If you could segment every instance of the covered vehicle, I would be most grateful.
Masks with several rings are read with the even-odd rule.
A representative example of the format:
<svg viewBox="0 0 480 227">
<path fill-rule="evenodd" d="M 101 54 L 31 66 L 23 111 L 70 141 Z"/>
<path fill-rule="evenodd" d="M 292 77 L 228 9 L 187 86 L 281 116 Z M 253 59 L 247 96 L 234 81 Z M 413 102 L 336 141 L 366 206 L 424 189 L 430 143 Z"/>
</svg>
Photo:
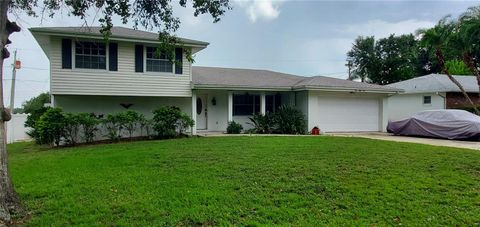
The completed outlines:
<svg viewBox="0 0 480 227">
<path fill-rule="evenodd" d="M 398 121 L 388 122 L 387 131 L 396 135 L 418 136 L 451 139 L 476 140 L 480 139 L 480 117 L 464 110 L 431 110 L 419 112 L 407 119 Z"/>
</svg>

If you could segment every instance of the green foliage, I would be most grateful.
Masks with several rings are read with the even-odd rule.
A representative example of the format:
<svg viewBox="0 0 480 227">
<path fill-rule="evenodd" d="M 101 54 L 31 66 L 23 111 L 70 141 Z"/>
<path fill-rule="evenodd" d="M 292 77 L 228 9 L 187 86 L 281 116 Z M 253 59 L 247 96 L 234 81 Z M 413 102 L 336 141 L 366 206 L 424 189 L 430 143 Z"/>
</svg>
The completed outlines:
<svg viewBox="0 0 480 227">
<path fill-rule="evenodd" d="M 154 116 L 153 119 L 153 127 L 157 134 L 161 138 L 173 138 L 184 133 L 185 130 L 190 127 L 193 127 L 194 122 L 191 117 L 181 111 L 178 107 L 172 106 L 165 106 L 153 111 Z"/>
<path fill-rule="evenodd" d="M 292 106 L 287 106 L 285 105 L 280 107 L 278 111 L 277 110 L 275 114 L 276 132 L 283 134 L 306 134 L 307 130 L 306 120 L 304 114 L 299 110 Z"/>
<path fill-rule="evenodd" d="M 39 95 L 26 101 L 22 104 L 22 108 L 24 113 L 31 114 L 41 109 L 44 109 L 45 104 L 49 103 L 51 102 L 50 98 L 50 94 L 47 92 L 43 93 L 42 93 Z"/>
<path fill-rule="evenodd" d="M 81 128 L 81 120 L 79 114 L 67 113 L 65 114 L 64 115 L 64 130 L 63 135 L 67 144 L 75 146 L 74 145 L 76 144 L 79 137 L 79 133 Z"/>
<path fill-rule="evenodd" d="M 49 108 L 39 119 L 35 124 L 36 137 L 35 138 L 36 142 L 40 144 L 51 144 L 53 143 L 58 146 L 61 142 L 62 137 L 64 136 L 65 118 L 63 114 L 61 109 L 57 108 Z"/>
<path fill-rule="evenodd" d="M 140 134 L 141 136 L 145 135 L 143 133 L 145 130 L 146 135 L 144 136 L 149 137 L 151 136 L 152 127 L 153 123 L 153 119 L 146 119 L 144 115 L 142 113 L 139 118 Z"/>
<path fill-rule="evenodd" d="M 354 42 L 351 50 L 347 54 L 347 58 L 348 64 L 352 66 L 353 68 L 351 77 L 348 79 L 359 79 L 363 82 L 367 82 L 369 77 L 373 74 L 377 73 L 379 64 L 377 57 L 375 53 L 375 39 L 373 36 L 369 37 L 365 37 L 359 36 Z"/>
<path fill-rule="evenodd" d="M 214 137 L 99 145 L 60 149 L 49 149 L 29 143 L 8 144 L 10 170 L 22 202 L 32 214 L 22 225 L 29 226 L 96 226 L 100 225 L 123 226 L 189 226 L 204 225 L 227 226 L 243 225 L 260 226 L 373 226 L 478 226 L 480 210 L 479 202 L 480 176 L 480 152 L 473 150 L 347 137 L 286 137 Z"/>
<path fill-rule="evenodd" d="M 436 68 L 429 66 L 433 57 L 429 52 L 422 50 L 418 42 L 412 34 L 397 36 L 391 35 L 388 37 L 377 40 L 373 37 L 358 37 L 355 41 L 351 50 L 347 54 L 348 65 L 352 66 L 352 75 L 350 79 L 361 79 L 361 81 L 384 85 L 408 79 L 422 75 Z"/>
<path fill-rule="evenodd" d="M 269 112 L 264 115 L 260 114 L 255 114 L 251 117 L 249 118 L 251 122 L 247 123 L 253 125 L 253 131 L 254 133 L 263 134 L 268 134 L 273 133 L 274 129 L 276 125 L 275 119 L 276 115 L 273 113 L 269 113 Z"/>
<path fill-rule="evenodd" d="M 107 132 L 105 136 L 111 140 L 112 141 L 117 141 L 121 139 L 122 128 L 125 122 L 124 114 L 120 113 L 116 113 L 114 114 L 108 114 L 101 120 L 103 125 Z"/>
<path fill-rule="evenodd" d="M 128 133 L 130 138 L 134 137 L 133 136 L 133 134 L 137 128 L 137 127 L 141 120 L 141 118 L 144 118 L 143 115 L 133 110 L 128 110 L 119 114 L 120 116 L 119 118 L 121 122 L 122 126 Z"/>
<path fill-rule="evenodd" d="M 243 128 L 244 127 L 240 124 L 234 121 L 230 121 L 228 124 L 227 129 L 227 133 L 230 134 L 240 134 L 242 132 Z"/>
<path fill-rule="evenodd" d="M 445 62 L 445 66 L 449 72 L 453 75 L 471 75 L 472 73 L 468 67 L 467 67 L 463 61 L 455 60 L 448 60 Z"/>
<path fill-rule="evenodd" d="M 83 113 L 81 113 L 77 115 L 78 119 L 83 131 L 83 138 L 86 143 L 92 143 L 94 140 L 97 130 L 98 132 L 98 127 L 97 127 L 100 122 L 93 114 Z"/>
<path fill-rule="evenodd" d="M 24 126 L 30 128 L 28 132 L 27 133 L 30 137 L 36 140 L 38 136 L 39 136 L 37 131 L 36 130 L 36 124 L 37 122 L 44 113 L 48 111 L 46 110 L 52 109 L 49 107 L 41 107 L 40 109 L 34 110 L 28 114 L 27 118 L 24 124 Z"/>
</svg>

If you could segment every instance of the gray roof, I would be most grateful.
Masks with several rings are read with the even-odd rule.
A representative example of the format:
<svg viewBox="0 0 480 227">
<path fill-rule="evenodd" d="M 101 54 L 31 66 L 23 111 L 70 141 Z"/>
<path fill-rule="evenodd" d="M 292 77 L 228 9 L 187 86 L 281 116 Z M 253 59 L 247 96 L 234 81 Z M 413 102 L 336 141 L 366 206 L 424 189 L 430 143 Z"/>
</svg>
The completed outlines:
<svg viewBox="0 0 480 227">
<path fill-rule="evenodd" d="M 97 26 L 85 26 L 83 27 L 38 27 L 28 29 L 32 32 L 47 33 L 53 34 L 68 35 L 80 35 L 96 37 L 104 37 L 100 32 L 101 27 Z M 111 38 L 119 38 L 136 40 L 141 41 L 158 41 L 159 35 L 158 33 L 150 32 L 128 28 L 115 26 L 111 30 Z M 177 37 L 182 43 L 186 44 L 203 46 L 207 46 L 209 43 L 201 41 L 183 38 Z"/>
<path fill-rule="evenodd" d="M 399 92 L 402 90 L 383 86 L 370 84 L 333 78 L 321 76 L 310 77 L 306 77 L 264 70 L 231 68 L 201 67 L 193 66 L 192 71 L 193 83 L 195 88 L 209 88 L 252 89 L 283 90 L 308 90 L 312 89 L 341 90 L 369 91 L 386 92 Z"/>
<path fill-rule="evenodd" d="M 387 85 L 396 88 L 403 89 L 407 93 L 419 93 L 442 92 L 460 92 L 460 89 L 449 79 L 447 75 L 441 74 L 431 74 L 419 77 L 399 82 Z M 464 88 L 467 92 L 478 93 L 479 90 L 476 77 L 472 76 L 462 76 L 454 75 L 454 76 Z"/>
</svg>

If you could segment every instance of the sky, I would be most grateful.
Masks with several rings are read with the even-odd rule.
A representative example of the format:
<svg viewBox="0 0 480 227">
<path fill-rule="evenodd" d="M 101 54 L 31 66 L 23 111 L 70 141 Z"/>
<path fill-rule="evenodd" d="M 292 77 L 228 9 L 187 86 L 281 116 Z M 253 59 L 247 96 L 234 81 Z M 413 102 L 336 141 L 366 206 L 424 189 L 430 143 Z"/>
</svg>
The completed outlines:
<svg viewBox="0 0 480 227">
<path fill-rule="evenodd" d="M 468 8 L 480 3 L 473 1 L 354 1 L 288 0 L 231 0 L 232 9 L 225 14 L 217 24 L 207 14 L 195 18 L 191 7 L 184 8 L 174 5 L 175 14 L 183 22 L 176 36 L 210 42 L 209 46 L 195 55 L 194 66 L 202 66 L 263 69 L 305 76 L 313 76 L 320 75 L 346 79 L 348 70 L 345 66 L 346 54 L 357 36 L 373 36 L 380 38 L 393 34 L 406 34 L 414 32 L 418 29 L 431 27 L 445 15 L 457 16 Z M 81 26 L 85 21 L 70 16 L 65 12 L 61 12 L 52 18 L 33 18 L 18 12 L 9 16 L 11 20 L 15 20 L 23 30 L 10 36 L 12 43 L 7 47 L 12 52 L 17 49 L 17 58 L 22 61 L 22 68 L 17 71 L 15 106 L 19 107 L 25 101 L 49 89 L 49 60 L 28 30 L 30 27 L 53 26 Z M 9 104 L 12 70 L 12 58 L 5 60 L 4 71 L 5 102 Z M 90 25 L 99 25 L 93 11 L 86 21 Z M 114 25 L 131 27 L 131 24 L 122 25 L 119 20 L 115 20 Z M 175 5 L 179 1 L 172 0 Z"/>
</svg>

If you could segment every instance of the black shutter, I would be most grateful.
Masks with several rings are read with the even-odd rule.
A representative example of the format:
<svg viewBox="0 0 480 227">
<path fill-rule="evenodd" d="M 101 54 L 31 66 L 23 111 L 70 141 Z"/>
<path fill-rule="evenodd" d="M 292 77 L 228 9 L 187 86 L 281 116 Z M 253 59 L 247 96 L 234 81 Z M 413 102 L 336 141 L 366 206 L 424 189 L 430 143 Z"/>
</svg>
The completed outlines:
<svg viewBox="0 0 480 227">
<path fill-rule="evenodd" d="M 72 40 L 70 39 L 62 39 L 62 68 L 65 69 L 71 69 L 72 67 Z"/>
<path fill-rule="evenodd" d="M 116 43 L 109 43 L 109 70 L 112 71 L 118 71 L 118 44 Z"/>
<path fill-rule="evenodd" d="M 183 49 L 181 48 L 175 48 L 175 74 L 183 74 Z"/>
<path fill-rule="evenodd" d="M 143 57 L 143 45 L 135 45 L 135 72 L 143 72 L 143 66 L 144 62 Z"/>
</svg>

